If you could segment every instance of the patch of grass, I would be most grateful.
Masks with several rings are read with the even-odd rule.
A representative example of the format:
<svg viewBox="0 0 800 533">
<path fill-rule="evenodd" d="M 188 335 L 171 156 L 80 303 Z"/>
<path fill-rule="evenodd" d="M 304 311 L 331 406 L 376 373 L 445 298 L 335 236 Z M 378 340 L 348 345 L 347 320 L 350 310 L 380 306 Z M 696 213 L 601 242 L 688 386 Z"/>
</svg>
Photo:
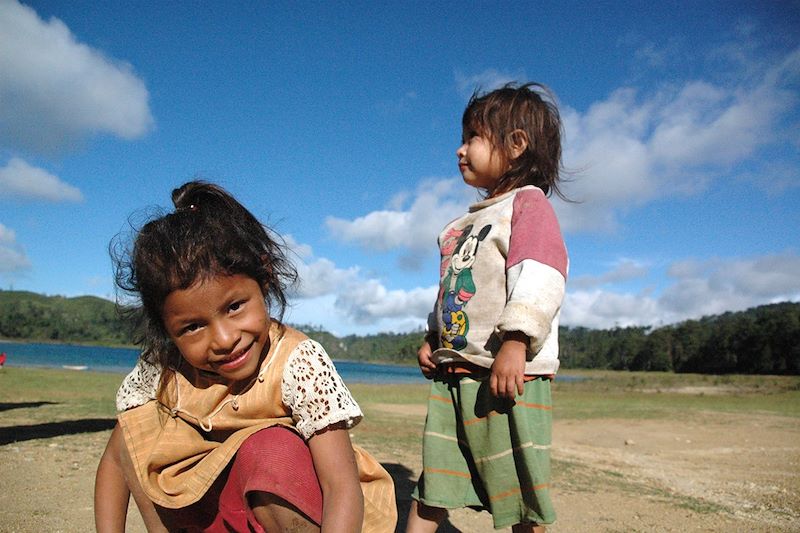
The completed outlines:
<svg viewBox="0 0 800 533">
<path fill-rule="evenodd" d="M 584 378 L 579 381 L 555 381 L 553 387 L 555 416 L 566 419 L 611 418 L 634 418 L 651 419 L 683 417 L 690 413 L 707 412 L 766 414 L 800 417 L 800 376 L 713 376 L 694 374 L 594 371 L 569 372 L 568 373 Z"/>
<path fill-rule="evenodd" d="M 556 380 L 553 385 L 555 419 L 625 418 L 636 419 L 672 419 L 707 413 L 769 414 L 783 416 L 800 417 L 800 376 L 714 376 L 690 374 L 596 371 L 571 371 L 567 374 L 583 377 L 580 381 Z M 26 418 L 33 422 L 85 418 L 113 417 L 115 391 L 124 377 L 119 374 L 65 370 L 8 367 L 0 370 L 0 403 L 9 405 L 39 402 L 50 402 L 37 407 L 8 408 L 3 412 L 4 426 L 21 423 L 18 419 Z M 349 387 L 367 415 L 365 420 L 357 430 L 366 439 L 373 439 L 377 443 L 411 447 L 420 438 L 422 418 L 386 412 L 371 408 L 372 404 L 416 405 L 424 408 L 430 386 L 424 383 L 407 385 L 353 384 Z M 713 387 L 706 394 L 689 394 L 675 392 L 682 387 Z"/>
<path fill-rule="evenodd" d="M 568 387 L 588 391 L 628 390 L 637 389 L 666 389 L 701 386 L 723 387 L 735 390 L 740 393 L 778 393 L 800 389 L 800 376 L 743 375 L 680 374 L 665 372 L 638 372 L 595 370 L 564 370 L 563 374 L 582 378 L 577 381 L 567 381 L 556 379 L 554 384 L 560 387 Z"/>
<path fill-rule="evenodd" d="M 50 369 L 20 368 L 11 367 L 0 370 L 0 404 L 3 404 L 3 426 L 8 425 L 89 418 L 113 418 L 115 414 L 114 400 L 117 388 L 124 377 L 118 374 Z"/>
<path fill-rule="evenodd" d="M 402 385 L 390 384 L 372 384 L 356 383 L 348 386 L 353 395 L 360 404 L 378 403 L 399 404 L 426 404 L 430 388 L 430 385 L 426 383 L 420 384 L 406 384 Z"/>
</svg>

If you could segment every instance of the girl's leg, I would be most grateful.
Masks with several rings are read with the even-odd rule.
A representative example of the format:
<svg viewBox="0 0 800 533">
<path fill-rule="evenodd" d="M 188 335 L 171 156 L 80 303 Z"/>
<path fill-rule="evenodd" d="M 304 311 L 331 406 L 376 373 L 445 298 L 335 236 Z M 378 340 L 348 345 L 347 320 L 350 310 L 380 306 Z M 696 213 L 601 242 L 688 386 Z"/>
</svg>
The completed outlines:
<svg viewBox="0 0 800 533">
<path fill-rule="evenodd" d="M 428 506 L 416 500 L 413 500 L 411 506 L 407 522 L 406 533 L 434 533 L 440 524 L 448 515 L 447 510 L 442 508 Z"/>
<path fill-rule="evenodd" d="M 527 523 L 529 524 L 517 524 L 512 527 L 512 533 L 545 533 L 547 527 L 534 524 Z"/>
<path fill-rule="evenodd" d="M 220 496 L 220 513 L 230 524 L 237 518 L 227 509 L 245 509 L 247 514 L 241 528 L 253 527 L 255 521 L 266 531 L 291 531 L 308 532 L 320 530 L 323 503 L 321 490 L 307 443 L 295 432 L 280 426 L 275 426 L 258 431 L 247 438 L 239 449 L 232 464 L 226 485 Z"/>
<path fill-rule="evenodd" d="M 120 458 L 120 451 L 119 426 L 115 426 L 98 466 L 96 474 L 94 498 L 94 509 L 96 529 L 98 533 L 113 533 L 125 531 L 127 512 L 130 497 L 130 493 L 123 474 Z"/>
<path fill-rule="evenodd" d="M 270 493 L 257 491 L 248 494 L 248 502 L 257 521 L 267 532 L 278 531 L 305 533 L 320 532 L 320 527 L 286 501 Z"/>
</svg>

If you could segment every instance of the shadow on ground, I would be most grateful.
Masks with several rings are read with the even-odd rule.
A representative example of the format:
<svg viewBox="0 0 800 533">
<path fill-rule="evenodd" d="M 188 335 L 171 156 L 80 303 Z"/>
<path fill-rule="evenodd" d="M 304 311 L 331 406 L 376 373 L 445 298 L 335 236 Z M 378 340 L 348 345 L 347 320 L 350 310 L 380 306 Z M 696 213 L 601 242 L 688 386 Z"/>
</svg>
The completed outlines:
<svg viewBox="0 0 800 533">
<path fill-rule="evenodd" d="M 412 501 L 411 494 L 417 483 L 417 479 L 413 476 L 413 472 L 402 464 L 394 463 L 382 463 L 382 465 L 392 477 L 395 486 L 398 515 L 398 523 L 396 529 L 396 533 L 401 533 L 406 530 L 407 520 Z M 437 528 L 437 533 L 460 533 L 460 530 L 456 529 L 447 519 Z"/>
<path fill-rule="evenodd" d="M 57 405 L 59 402 L 41 401 L 37 401 L 35 402 L 14 402 L 6 403 L 0 402 L 0 412 L 15 409 L 28 408 L 32 408 L 39 407 L 45 405 Z"/>
<path fill-rule="evenodd" d="M 37 439 L 44 439 L 58 436 L 105 431 L 113 429 L 116 423 L 116 418 L 105 418 L 101 419 L 86 419 L 28 425 L 21 425 L 5 427 L 0 427 L 0 445 Z"/>
</svg>

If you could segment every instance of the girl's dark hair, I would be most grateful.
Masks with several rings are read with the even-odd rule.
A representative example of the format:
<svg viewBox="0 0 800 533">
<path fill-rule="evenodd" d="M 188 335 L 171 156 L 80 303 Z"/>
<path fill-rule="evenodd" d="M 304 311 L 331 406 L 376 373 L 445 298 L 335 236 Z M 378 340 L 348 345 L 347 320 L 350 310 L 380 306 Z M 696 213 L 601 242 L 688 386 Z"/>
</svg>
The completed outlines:
<svg viewBox="0 0 800 533">
<path fill-rule="evenodd" d="M 561 146 L 562 124 L 553 93 L 544 85 L 536 83 L 517 84 L 511 83 L 483 95 L 476 91 L 471 97 L 462 117 L 462 127 L 466 133 L 470 131 L 487 138 L 511 166 L 489 193 L 494 196 L 527 185 L 536 185 L 548 196 L 553 193 L 566 200 L 558 186 L 560 179 L 562 150 Z M 527 137 L 527 147 L 521 155 L 513 159 L 511 151 L 514 140 L 512 133 L 520 129 Z"/>
<path fill-rule="evenodd" d="M 177 368 L 181 357 L 166 331 L 162 318 L 163 302 L 172 291 L 187 288 L 198 282 L 208 280 L 217 275 L 245 275 L 258 282 L 271 315 L 281 319 L 287 304 L 286 290 L 298 279 L 296 271 L 286 255 L 281 239 L 262 224 L 222 187 L 199 181 L 191 181 L 171 192 L 175 211 L 147 222 L 135 235 L 132 243 L 124 244 L 118 237 L 112 243 L 110 249 L 115 268 L 115 281 L 119 290 L 137 297 L 139 305 L 128 310 L 138 320 L 135 341 L 142 346 L 143 357 L 149 362 L 159 364 L 163 370 L 162 385 L 169 370 Z"/>
</svg>

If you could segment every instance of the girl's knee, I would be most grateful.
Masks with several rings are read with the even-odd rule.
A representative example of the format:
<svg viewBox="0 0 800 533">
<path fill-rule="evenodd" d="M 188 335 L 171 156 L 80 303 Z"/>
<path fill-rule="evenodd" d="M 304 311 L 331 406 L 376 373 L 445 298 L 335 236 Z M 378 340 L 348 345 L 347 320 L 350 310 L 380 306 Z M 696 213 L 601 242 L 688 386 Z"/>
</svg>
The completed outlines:
<svg viewBox="0 0 800 533">
<path fill-rule="evenodd" d="M 279 458 L 301 453 L 308 448 L 302 438 L 295 432 L 281 426 L 273 426 L 258 431 L 246 439 L 242 444 L 237 453 L 237 456 L 245 456 L 256 453 L 262 461 L 265 457 L 272 457 Z"/>
<path fill-rule="evenodd" d="M 296 433 L 283 427 L 276 426 L 260 430 L 246 439 L 237 452 L 233 463 L 232 472 L 241 482 L 245 493 L 251 490 L 263 490 L 262 486 L 252 485 L 260 479 L 282 484 L 289 480 L 294 483 L 305 480 L 313 485 L 318 483 L 309 447 L 305 441 Z"/>
<path fill-rule="evenodd" d="M 282 516 L 286 514 L 282 509 L 289 508 L 299 511 L 302 516 L 309 517 L 313 522 L 320 523 L 322 516 L 322 492 L 308 445 L 297 433 L 282 427 L 273 427 L 259 431 L 248 438 L 239 449 L 233 463 L 229 476 L 232 485 L 223 493 L 223 499 L 231 498 L 245 501 L 253 510 L 258 520 L 267 519 L 266 515 L 260 517 L 255 511 L 260 508 L 259 513 L 265 513 L 272 508 Z"/>
</svg>

